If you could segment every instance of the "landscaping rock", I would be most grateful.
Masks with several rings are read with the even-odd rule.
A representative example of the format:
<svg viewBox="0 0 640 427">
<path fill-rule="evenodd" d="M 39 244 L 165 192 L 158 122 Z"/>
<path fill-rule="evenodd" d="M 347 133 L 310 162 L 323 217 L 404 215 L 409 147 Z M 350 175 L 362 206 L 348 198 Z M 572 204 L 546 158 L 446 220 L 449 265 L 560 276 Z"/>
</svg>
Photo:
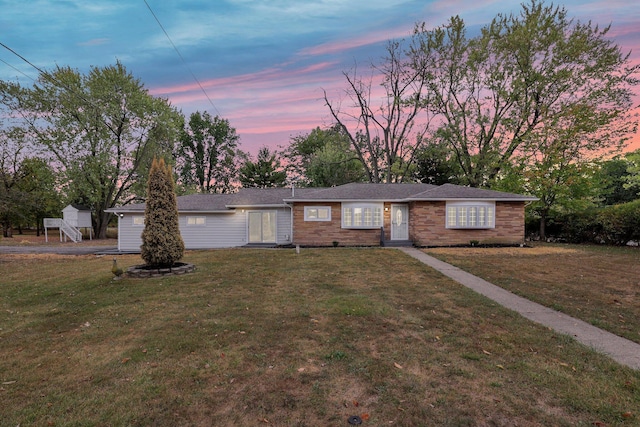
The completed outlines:
<svg viewBox="0 0 640 427">
<path fill-rule="evenodd" d="M 165 267 L 161 268 L 151 268 L 145 265 L 140 265 L 129 267 L 126 272 L 127 277 L 138 278 L 161 277 L 173 275 L 179 275 L 189 273 L 195 271 L 195 265 L 186 263 L 179 263 L 169 268 Z"/>
</svg>

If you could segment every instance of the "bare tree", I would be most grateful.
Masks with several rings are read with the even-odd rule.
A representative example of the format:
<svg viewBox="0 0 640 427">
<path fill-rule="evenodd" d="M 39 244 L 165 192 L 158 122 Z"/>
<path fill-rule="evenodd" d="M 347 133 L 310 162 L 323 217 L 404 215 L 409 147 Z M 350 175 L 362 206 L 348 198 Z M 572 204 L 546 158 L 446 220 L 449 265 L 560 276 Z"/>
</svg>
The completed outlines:
<svg viewBox="0 0 640 427">
<path fill-rule="evenodd" d="M 372 65 L 372 75 L 367 79 L 359 76 L 355 67 L 353 73 L 343 72 L 347 83 L 346 95 L 353 103 L 348 109 L 342 108 L 341 103 L 330 100 L 328 94 L 324 91 L 324 100 L 333 119 L 348 136 L 353 149 L 364 166 L 369 182 L 402 182 L 410 173 L 416 151 L 422 144 L 429 125 L 428 110 L 424 109 L 429 102 L 425 79 L 428 74 L 415 63 L 411 63 L 399 41 L 390 41 L 387 46 L 387 55 L 380 66 Z M 373 82 L 379 80 L 383 92 L 380 97 L 373 88 Z"/>
</svg>

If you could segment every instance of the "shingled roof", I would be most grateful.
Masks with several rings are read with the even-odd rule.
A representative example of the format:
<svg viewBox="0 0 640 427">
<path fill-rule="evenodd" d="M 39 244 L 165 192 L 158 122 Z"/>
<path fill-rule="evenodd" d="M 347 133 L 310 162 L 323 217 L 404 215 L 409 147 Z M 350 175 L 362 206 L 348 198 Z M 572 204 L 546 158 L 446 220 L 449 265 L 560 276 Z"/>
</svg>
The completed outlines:
<svg viewBox="0 0 640 427">
<path fill-rule="evenodd" d="M 288 202 L 313 201 L 395 201 L 405 200 L 412 195 L 421 193 L 438 187 L 430 184 L 383 184 L 361 183 L 350 183 L 341 186 L 319 189 L 315 191 L 307 193 L 301 193 L 296 190 L 296 196 L 284 199 Z"/>
<path fill-rule="evenodd" d="M 439 186 L 428 184 L 386 184 L 352 183 L 336 187 L 321 189 L 307 193 L 296 193 L 295 197 L 284 198 L 286 202 L 293 202 L 346 201 L 401 202 L 427 200 L 439 201 L 444 200 L 478 200 L 482 199 L 508 201 L 532 201 L 538 199 L 534 197 L 503 192 L 446 184 Z"/>
<path fill-rule="evenodd" d="M 288 203 L 303 202 L 328 202 L 351 201 L 390 202 L 426 201 L 463 200 L 535 201 L 536 197 L 510 193 L 446 184 L 439 186 L 428 184 L 413 183 L 409 184 L 387 184 L 352 183 L 334 187 L 326 188 L 242 188 L 237 193 L 227 194 L 194 194 L 177 197 L 178 212 L 233 212 L 233 208 L 252 207 L 276 207 L 283 206 Z M 143 212 L 146 204 L 142 203 L 109 209 L 108 212 Z"/>
<path fill-rule="evenodd" d="M 223 212 L 227 211 L 232 212 L 227 208 L 227 204 L 232 201 L 236 194 L 203 194 L 199 193 L 182 196 L 177 197 L 177 207 L 179 212 Z M 108 209 L 107 212 L 144 212 L 146 205 L 144 202 L 137 204 L 125 205 L 120 207 Z"/>
<path fill-rule="evenodd" d="M 285 205 L 285 199 L 295 196 L 301 196 L 310 194 L 320 190 L 317 188 L 288 188 L 243 188 L 238 191 L 227 205 L 229 207 L 239 208 L 240 207 L 252 207 L 261 206 L 265 207 L 272 206 L 281 206 Z"/>
<path fill-rule="evenodd" d="M 237 193 L 219 194 L 202 194 L 202 193 L 186 195 L 177 197 L 177 207 L 179 212 L 205 212 L 216 213 L 233 212 L 233 208 L 250 207 L 272 207 L 285 206 L 284 199 L 294 194 L 305 194 L 318 191 L 318 188 L 297 188 L 293 190 L 290 188 L 242 188 Z M 139 204 L 132 204 L 110 209 L 106 212 L 122 213 L 127 212 L 144 212 L 146 204 L 142 203 Z"/>
<path fill-rule="evenodd" d="M 450 200 L 461 199 L 474 200 L 485 199 L 507 201 L 533 201 L 538 200 L 536 197 L 504 192 L 462 186 L 450 184 L 444 184 L 421 193 L 410 196 L 410 200 Z"/>
</svg>

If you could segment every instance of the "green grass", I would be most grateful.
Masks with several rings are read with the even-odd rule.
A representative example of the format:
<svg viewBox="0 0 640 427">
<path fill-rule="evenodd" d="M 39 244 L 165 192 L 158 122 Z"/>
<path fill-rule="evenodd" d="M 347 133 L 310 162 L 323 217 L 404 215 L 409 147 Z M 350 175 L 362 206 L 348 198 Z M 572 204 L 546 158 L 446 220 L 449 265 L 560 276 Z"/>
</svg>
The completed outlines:
<svg viewBox="0 0 640 427">
<path fill-rule="evenodd" d="M 0 372 L 1 426 L 31 425 L 82 426 L 225 426 L 248 425 L 304 426 L 346 425 L 349 415 L 362 415 L 365 425 L 432 426 L 516 425 L 520 426 L 637 425 L 640 412 L 640 374 L 547 329 L 535 325 L 446 278 L 395 250 L 333 248 L 310 250 L 230 250 L 188 252 L 184 259 L 197 265 L 196 273 L 168 278 L 112 281 L 110 258 L 0 255 Z M 140 263 L 136 256 L 121 256 L 118 263 L 125 266 Z"/>
</svg>

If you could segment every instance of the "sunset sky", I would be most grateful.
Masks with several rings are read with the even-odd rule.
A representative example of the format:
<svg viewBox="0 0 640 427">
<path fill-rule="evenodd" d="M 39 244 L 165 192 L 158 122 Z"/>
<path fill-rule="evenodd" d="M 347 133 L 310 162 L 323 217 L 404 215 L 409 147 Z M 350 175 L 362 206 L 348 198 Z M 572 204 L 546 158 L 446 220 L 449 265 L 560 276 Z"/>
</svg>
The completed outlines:
<svg viewBox="0 0 640 427">
<path fill-rule="evenodd" d="M 106 66 L 119 61 L 155 95 L 167 98 L 186 115 L 197 110 L 227 118 L 240 136 L 242 150 L 254 152 L 263 144 L 275 148 L 288 145 L 290 138 L 331 122 L 321 97 L 324 90 L 337 98 L 345 83 L 342 73 L 356 66 L 365 73 L 370 62 L 378 62 L 383 55 L 386 41 L 408 37 L 416 22 L 426 22 L 429 27 L 444 24 L 451 15 L 461 15 L 472 32 L 498 14 L 520 10 L 520 1 L 464 0 L 148 0 L 0 0 L 0 41 L 38 67 L 49 70 L 57 65 L 74 67 L 84 74 L 92 66 Z M 565 6 L 571 17 L 605 26 L 612 23 L 610 35 L 625 52 L 631 51 L 633 63 L 640 63 L 640 2 L 633 0 L 567 0 L 553 4 Z M 38 71 L 6 49 L 0 46 L 0 79 L 31 85 Z M 640 105 L 640 87 L 636 87 L 635 105 Z M 639 133 L 630 148 L 640 148 Z M 195 80 L 200 82 L 209 100 Z"/>
</svg>

